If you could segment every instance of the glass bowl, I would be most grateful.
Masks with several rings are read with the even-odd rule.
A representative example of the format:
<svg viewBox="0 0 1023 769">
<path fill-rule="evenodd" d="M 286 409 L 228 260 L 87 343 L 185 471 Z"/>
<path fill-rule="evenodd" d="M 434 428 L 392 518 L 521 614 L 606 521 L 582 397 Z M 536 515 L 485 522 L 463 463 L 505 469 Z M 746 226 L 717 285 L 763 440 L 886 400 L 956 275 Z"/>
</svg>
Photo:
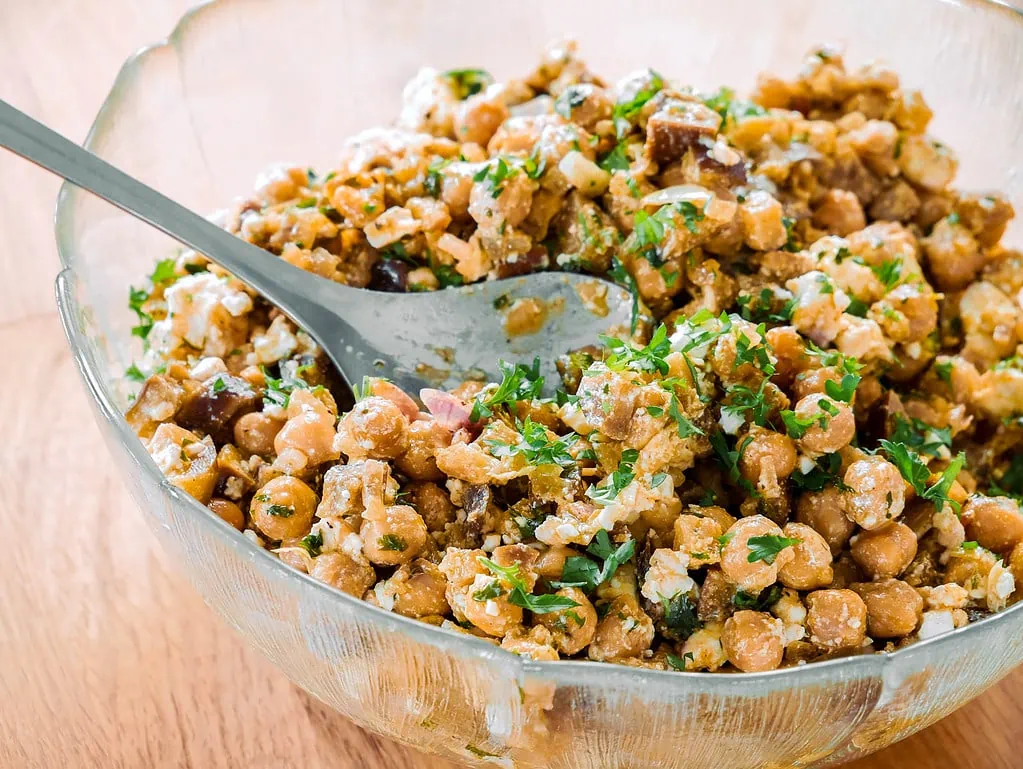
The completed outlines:
<svg viewBox="0 0 1023 769">
<path fill-rule="evenodd" d="M 205 600 L 301 687 L 362 726 L 419 749 L 478 765 L 564 769 L 830 766 L 875 751 L 940 719 L 1002 677 L 1023 658 L 1023 603 L 991 619 L 889 654 L 854 657 L 761 674 L 716 674 L 661 672 L 588 662 L 533 663 L 481 641 L 387 613 L 298 573 L 236 532 L 191 498 L 166 482 L 120 415 L 127 402 L 119 377 L 138 350 L 132 343 L 126 289 L 176 246 L 172 241 L 86 194 L 66 186 L 57 207 L 57 238 L 64 269 L 57 281 L 57 298 L 70 346 L 111 450 L 139 507 Z M 909 85 L 922 88 L 936 115 L 932 132 L 960 153 L 962 187 L 1000 189 L 1023 211 L 1023 79 L 1023 16 L 1006 6 L 977 1 L 891 0 L 678 0 L 481 3 L 477 0 L 411 3 L 262 0 L 218 0 L 188 13 L 167 41 L 141 51 L 124 66 L 88 137 L 88 148 L 197 211 L 212 211 L 249 190 L 256 173 L 273 161 L 292 160 L 317 168 L 333 161 L 346 134 L 394 118 L 403 84 L 421 66 L 484 66 L 501 78 L 529 70 L 548 40 L 573 35 L 596 71 L 613 78 L 647 65 L 707 89 L 724 84 L 748 91 L 758 71 L 794 74 L 809 46 L 822 42 L 845 43 L 850 63 L 883 56 Z M 1020 241 L 1018 221 L 1008 241 Z"/>
</svg>

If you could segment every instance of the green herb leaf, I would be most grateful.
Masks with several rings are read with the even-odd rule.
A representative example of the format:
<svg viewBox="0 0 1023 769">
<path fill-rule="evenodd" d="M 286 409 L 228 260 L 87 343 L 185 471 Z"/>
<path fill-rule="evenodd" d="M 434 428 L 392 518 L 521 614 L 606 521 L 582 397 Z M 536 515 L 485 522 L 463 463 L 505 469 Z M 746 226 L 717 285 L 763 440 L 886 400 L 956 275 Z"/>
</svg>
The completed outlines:
<svg viewBox="0 0 1023 769">
<path fill-rule="evenodd" d="M 295 510 L 292 506 L 279 504 L 269 504 L 265 509 L 266 513 L 271 516 L 283 518 L 288 518 L 294 515 Z"/>
<path fill-rule="evenodd" d="M 802 541 L 797 538 L 790 538 L 778 535 L 762 535 L 748 539 L 747 545 L 749 552 L 747 561 L 751 563 L 761 561 L 770 565 L 774 563 L 778 555 L 783 549 L 796 545 Z"/>
<path fill-rule="evenodd" d="M 518 428 L 522 436 L 521 441 L 515 444 L 507 444 L 493 440 L 485 441 L 494 457 L 521 455 L 526 459 L 527 463 L 534 466 L 555 465 L 564 468 L 574 465 L 575 461 L 569 450 L 578 441 L 579 436 L 573 432 L 563 436 L 551 435 L 544 425 L 533 421 L 528 417 Z"/>
<path fill-rule="evenodd" d="M 321 554 L 324 543 L 322 534 L 317 532 L 308 534 L 300 540 L 299 545 L 304 548 L 311 557 L 316 557 Z"/>
<path fill-rule="evenodd" d="M 144 382 L 146 378 L 145 374 L 140 370 L 134 362 L 125 370 L 124 375 L 126 379 L 137 382 Z"/>
<path fill-rule="evenodd" d="M 395 551 L 402 552 L 406 550 L 408 546 L 404 538 L 394 534 L 388 534 L 381 536 L 378 540 L 378 547 L 386 551 Z"/>
<path fill-rule="evenodd" d="M 678 593 L 670 598 L 660 597 L 660 601 L 664 609 L 664 622 L 669 631 L 668 636 L 680 640 L 685 640 L 702 627 L 702 623 L 698 618 L 695 605 L 686 593 Z"/>
<path fill-rule="evenodd" d="M 628 449 L 623 451 L 618 468 L 608 477 L 603 486 L 591 486 L 587 491 L 587 496 L 599 505 L 608 505 L 614 502 L 620 492 L 630 484 L 635 479 L 634 465 L 638 458 L 638 450 Z"/>
<path fill-rule="evenodd" d="M 504 406 L 513 408 L 519 401 L 531 401 L 541 396 L 545 380 L 540 374 L 540 358 L 535 357 L 531 366 L 520 364 L 512 364 L 502 360 L 498 364 L 503 379 L 496 389 L 485 389 L 476 397 L 470 416 L 471 422 L 478 422 L 483 418 L 493 416 L 494 409 Z"/>
<path fill-rule="evenodd" d="M 480 92 L 494 82 L 493 77 L 486 70 L 478 68 L 467 68 L 463 69 L 453 69 L 442 72 L 440 76 L 450 81 L 459 99 L 464 100 Z"/>
</svg>

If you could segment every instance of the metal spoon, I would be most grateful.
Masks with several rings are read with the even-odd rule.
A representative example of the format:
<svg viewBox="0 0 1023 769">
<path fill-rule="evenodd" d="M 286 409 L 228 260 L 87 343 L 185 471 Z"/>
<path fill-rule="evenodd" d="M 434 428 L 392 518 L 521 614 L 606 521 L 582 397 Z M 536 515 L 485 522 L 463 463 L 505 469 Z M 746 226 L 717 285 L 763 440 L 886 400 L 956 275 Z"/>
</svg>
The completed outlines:
<svg viewBox="0 0 1023 769">
<path fill-rule="evenodd" d="M 630 322 L 631 298 L 626 290 L 601 280 L 596 288 L 606 291 L 607 316 L 596 315 L 581 299 L 578 292 L 596 279 L 574 273 L 552 272 L 494 281 L 435 292 L 400 294 L 353 288 L 310 274 L 231 234 L 133 178 L 0 100 L 0 145 L 104 199 L 218 263 L 284 311 L 319 343 L 352 387 L 366 376 L 384 376 L 414 394 L 421 386 L 453 387 L 467 377 L 496 376 L 498 359 L 529 362 L 538 355 L 546 382 L 556 382 L 555 356 L 595 342 L 599 333 Z M 548 319 L 539 333 L 510 337 L 505 328 L 505 314 L 499 309 L 533 297 L 547 309 Z"/>
</svg>

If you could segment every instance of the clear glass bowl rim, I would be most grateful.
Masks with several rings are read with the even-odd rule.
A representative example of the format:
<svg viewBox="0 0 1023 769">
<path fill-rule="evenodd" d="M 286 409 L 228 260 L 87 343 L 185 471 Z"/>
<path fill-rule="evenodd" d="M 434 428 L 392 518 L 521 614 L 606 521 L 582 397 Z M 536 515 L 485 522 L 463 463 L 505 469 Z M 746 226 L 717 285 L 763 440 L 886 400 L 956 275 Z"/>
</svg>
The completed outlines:
<svg viewBox="0 0 1023 769">
<path fill-rule="evenodd" d="M 720 673 L 663 671 L 582 660 L 533 661 L 466 634 L 453 632 L 387 611 L 334 588 L 292 568 L 266 550 L 258 547 L 189 495 L 168 482 L 125 421 L 122 412 L 101 383 L 107 377 L 89 349 L 78 318 L 79 307 L 74 288 L 74 216 L 73 195 L 82 193 L 65 181 L 60 190 L 54 215 L 56 239 L 61 268 L 54 285 L 59 314 L 76 365 L 97 410 L 97 415 L 106 421 L 136 464 L 174 505 L 186 506 L 208 533 L 247 558 L 262 558 L 280 580 L 301 582 L 299 589 L 318 590 L 363 622 L 387 626 L 418 641 L 462 656 L 500 657 L 502 669 L 515 671 L 517 677 L 555 681 L 576 685 L 589 683 L 606 687 L 614 678 L 628 678 L 630 684 L 649 685 L 660 692 L 695 689 L 723 694 L 751 686 L 768 689 L 805 687 L 836 678 L 882 677 L 894 661 L 909 662 L 908 658 L 921 654 L 932 659 L 967 643 L 983 626 L 1006 621 L 1023 610 L 1023 602 L 982 620 L 946 634 L 916 642 L 898 650 L 846 657 L 758 673 Z M 186 11 L 166 38 L 140 48 L 124 62 L 82 145 L 88 150 L 96 147 L 147 57 L 167 48 L 175 48 L 208 8 L 245 2 L 241 0 L 205 0 Z M 934 0 L 1003 15 L 1007 22 L 1018 25 L 1023 45 L 1023 9 L 1002 0 Z"/>
</svg>

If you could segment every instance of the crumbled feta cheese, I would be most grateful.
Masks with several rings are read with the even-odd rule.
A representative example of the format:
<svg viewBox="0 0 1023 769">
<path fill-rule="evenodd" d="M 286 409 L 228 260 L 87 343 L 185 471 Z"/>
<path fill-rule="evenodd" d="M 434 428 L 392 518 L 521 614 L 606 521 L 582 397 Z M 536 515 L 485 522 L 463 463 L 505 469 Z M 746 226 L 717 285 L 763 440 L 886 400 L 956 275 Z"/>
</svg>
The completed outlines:
<svg viewBox="0 0 1023 769">
<path fill-rule="evenodd" d="M 218 374 L 227 373 L 228 370 L 224 362 L 221 358 L 213 357 L 204 357 L 195 364 L 190 372 L 191 378 L 201 381 L 205 381 Z"/>
<path fill-rule="evenodd" d="M 374 592 L 381 607 L 388 611 L 393 611 L 396 600 L 396 592 L 390 589 L 388 581 L 381 581 L 374 587 Z"/>
<path fill-rule="evenodd" d="M 923 640 L 950 632 L 956 628 L 952 610 L 934 610 L 924 612 L 922 622 L 918 632 L 919 639 Z"/>
<path fill-rule="evenodd" d="M 736 435 L 741 427 L 745 424 L 745 419 L 741 414 L 737 414 L 726 408 L 722 408 L 719 419 L 719 423 L 723 431 L 730 435 Z"/>
<path fill-rule="evenodd" d="M 491 552 L 501 544 L 501 535 L 496 533 L 491 533 L 485 538 L 482 545 L 482 549 L 487 552 Z"/>
<path fill-rule="evenodd" d="M 499 615 L 499 608 L 496 602 L 492 599 L 487 599 L 485 606 L 485 613 L 489 616 L 493 616 L 495 617 Z"/>
<path fill-rule="evenodd" d="M 696 586 L 694 581 L 688 575 L 689 556 L 680 552 L 663 548 L 655 550 L 650 559 L 649 568 L 646 575 L 642 589 L 642 594 L 651 601 L 658 602 L 662 597 L 669 598 L 682 593 L 690 593 Z"/>
</svg>

